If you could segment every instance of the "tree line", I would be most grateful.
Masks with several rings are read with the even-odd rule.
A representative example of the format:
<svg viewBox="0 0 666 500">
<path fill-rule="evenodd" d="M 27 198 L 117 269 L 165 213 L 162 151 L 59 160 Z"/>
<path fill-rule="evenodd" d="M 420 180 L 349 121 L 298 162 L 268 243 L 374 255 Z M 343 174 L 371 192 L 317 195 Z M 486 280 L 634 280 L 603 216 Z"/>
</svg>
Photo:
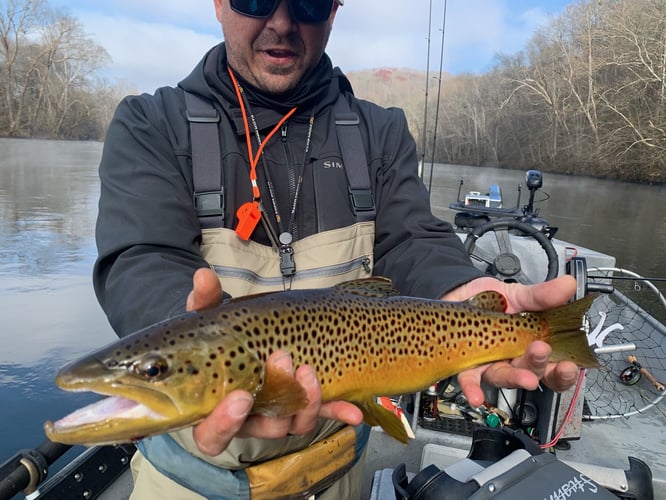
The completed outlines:
<svg viewBox="0 0 666 500">
<path fill-rule="evenodd" d="M 388 106 L 402 106 L 424 161 L 521 168 L 534 168 L 563 173 L 576 173 L 634 181 L 666 183 L 666 0 L 583 0 L 570 4 L 565 11 L 535 33 L 521 52 L 510 55 L 498 55 L 491 69 L 482 74 L 447 75 L 439 81 L 436 74 L 425 83 L 425 73 L 391 69 L 356 72 L 349 75 L 357 95 Z M 102 140 L 114 108 L 127 90 L 99 77 L 99 70 L 111 61 L 107 51 L 86 34 L 79 20 L 50 8 L 46 0 L 0 0 L 0 136 L 37 137 Z"/>
<path fill-rule="evenodd" d="M 484 74 L 447 75 L 442 80 L 439 112 L 435 109 L 439 81 L 433 77 L 429 80 L 427 109 L 423 92 L 418 95 L 410 91 L 416 80 L 414 73 L 379 70 L 351 75 L 357 93 L 387 105 L 399 105 L 405 109 L 411 129 L 426 160 L 467 165 L 487 165 L 525 169 L 536 167 L 553 172 L 575 173 L 633 181 L 666 183 L 666 0 L 587 0 L 570 4 L 562 14 L 537 31 L 522 51 L 513 55 L 498 55 L 492 68 Z"/>
<path fill-rule="evenodd" d="M 68 139 L 97 140 L 102 139 L 107 125 L 123 91 L 119 86 L 105 81 L 98 76 L 98 71 L 110 61 L 107 51 L 88 36 L 80 22 L 69 15 L 50 8 L 45 0 L 0 0 L 0 136 L 19 137 L 42 137 Z"/>
</svg>

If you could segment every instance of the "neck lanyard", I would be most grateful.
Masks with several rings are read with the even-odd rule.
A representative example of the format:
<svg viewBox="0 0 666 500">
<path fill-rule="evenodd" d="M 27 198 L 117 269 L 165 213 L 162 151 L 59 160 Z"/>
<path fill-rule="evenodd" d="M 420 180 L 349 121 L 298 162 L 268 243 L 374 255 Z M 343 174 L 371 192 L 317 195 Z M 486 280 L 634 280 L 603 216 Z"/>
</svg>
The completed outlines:
<svg viewBox="0 0 666 500">
<path fill-rule="evenodd" d="M 303 160 L 296 184 L 287 228 L 283 229 L 276 198 L 274 187 L 263 157 L 263 151 L 267 143 L 279 129 L 285 125 L 287 121 L 296 111 L 296 106 L 286 113 L 262 141 L 254 114 L 250 111 L 250 116 L 258 145 L 257 154 L 253 153 L 251 136 L 247 110 L 251 109 L 248 102 L 246 102 L 244 93 L 231 69 L 228 68 L 237 96 L 243 119 L 250 163 L 250 178 L 253 195 L 253 200 L 242 205 L 237 209 L 238 224 L 235 231 L 243 240 L 248 240 L 261 219 L 264 224 L 266 231 L 277 248 L 279 244 L 280 271 L 283 277 L 284 289 L 290 288 L 296 269 L 294 258 L 294 251 L 292 245 L 295 226 L 295 217 L 309 151 L 314 123 L 314 112 L 310 117 Z M 263 159 L 269 192 L 280 233 L 276 241 L 275 235 L 267 220 L 262 217 L 263 208 L 260 204 L 261 197 L 257 181 L 256 169 L 260 158 Z M 287 277 L 291 281 L 287 287 Z"/>
<path fill-rule="evenodd" d="M 288 238 L 287 233 L 293 238 L 295 235 L 295 218 L 301 187 L 303 183 L 305 168 L 308 159 L 314 122 L 314 114 L 310 116 L 303 158 L 297 178 L 294 191 L 294 195 L 290 212 L 289 220 L 285 229 L 282 224 L 282 219 L 279 213 L 274 187 L 269 171 L 264 161 L 264 167 L 270 196 L 276 220 L 280 234 L 280 242 L 284 244 L 283 239 Z M 256 122 L 252 121 L 254 126 L 258 141 L 260 140 L 259 133 Z"/>
<path fill-rule="evenodd" d="M 257 182 L 256 168 L 266 144 L 271 138 L 296 111 L 296 107 L 292 108 L 276 125 L 260 143 L 255 156 L 252 149 L 252 144 L 247 113 L 242 94 L 242 89 L 239 85 L 235 76 L 230 68 L 227 68 L 235 89 L 241 110 L 244 125 L 250 165 L 250 179 L 252 187 L 253 200 L 240 206 L 236 214 L 239 221 L 235 232 L 244 240 L 248 240 L 259 222 L 261 218 L 261 211 L 259 206 L 260 196 L 260 191 Z"/>
</svg>

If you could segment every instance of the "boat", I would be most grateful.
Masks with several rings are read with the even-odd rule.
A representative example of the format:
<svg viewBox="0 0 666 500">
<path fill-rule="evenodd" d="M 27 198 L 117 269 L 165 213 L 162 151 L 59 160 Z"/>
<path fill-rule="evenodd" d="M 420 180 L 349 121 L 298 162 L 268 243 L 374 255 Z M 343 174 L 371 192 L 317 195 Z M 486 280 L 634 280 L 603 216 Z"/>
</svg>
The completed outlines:
<svg viewBox="0 0 666 500">
<path fill-rule="evenodd" d="M 488 403 L 481 408 L 469 408 L 454 381 L 444 381 L 415 396 L 410 422 L 415 438 L 405 449 L 379 431 L 371 434 L 367 466 L 374 473 L 370 499 L 416 498 L 420 487 L 423 498 L 585 498 L 585 485 L 580 478 L 590 478 L 617 499 L 666 499 L 666 464 L 664 460 L 664 381 L 666 377 L 666 299 L 654 283 L 664 278 L 650 279 L 616 266 L 615 257 L 554 238 L 559 228 L 550 226 L 535 207 L 535 195 L 543 186 L 541 171 L 529 170 L 524 177 L 530 200 L 521 207 L 521 185 L 514 204 L 507 205 L 498 186 L 490 186 L 487 192 L 470 191 L 463 195 L 461 179 L 457 200 L 449 205 L 459 234 L 476 266 L 503 281 L 533 283 L 565 273 L 573 275 L 578 283 L 576 299 L 590 292 L 598 294 L 588 315 L 588 339 L 600 358 L 601 368 L 583 371 L 576 386 L 562 395 L 545 388 L 535 391 L 486 389 Z M 516 428 L 568 469 L 561 476 L 557 470 L 550 477 L 539 476 L 538 497 L 528 494 L 530 477 L 521 478 L 518 468 L 537 456 L 534 451 L 519 462 L 496 452 L 513 439 Z M 450 471 L 454 475 L 485 462 L 482 447 L 490 442 L 495 471 L 522 488 L 504 496 L 479 489 L 478 496 L 452 496 Z M 407 484 L 405 470 L 415 476 L 411 496 L 399 495 Z M 436 482 L 445 484 L 447 496 L 437 496 Z M 498 487 L 495 475 L 483 484 Z M 513 421 L 507 428 L 497 422 L 508 418 Z"/>
<path fill-rule="evenodd" d="M 363 499 L 380 500 L 399 498 L 435 498 L 438 485 L 450 492 L 452 483 L 468 489 L 475 486 L 477 492 L 460 498 L 512 498 L 506 489 L 513 485 L 525 492 L 529 484 L 544 488 L 542 498 L 568 498 L 575 493 L 592 493 L 593 486 L 615 498 L 636 499 L 666 498 L 666 465 L 663 454 L 664 413 L 662 403 L 666 373 L 666 329 L 664 319 L 666 300 L 651 279 L 616 267 L 615 257 L 554 238 L 558 228 L 550 226 L 535 207 L 535 196 L 543 186 L 542 173 L 530 169 L 525 178 L 530 200 L 521 207 L 521 186 L 517 190 L 516 202 L 507 206 L 500 189 L 493 185 L 485 192 L 472 190 L 462 195 L 464 181 L 460 183 L 457 200 L 451 204 L 458 233 L 476 266 L 501 280 L 533 283 L 568 272 L 578 280 L 578 297 L 591 292 L 599 293 L 589 314 L 588 339 L 597 351 L 603 368 L 588 370 L 572 390 L 559 395 L 544 387 L 534 392 L 486 388 L 486 404 L 481 408 L 470 408 L 453 379 L 442 381 L 420 393 L 387 398 L 382 401 L 403 416 L 414 436 L 407 446 L 402 445 L 377 428 L 373 428 L 367 452 Z M 129 497 L 132 486 L 128 463 L 136 449 L 133 445 L 92 447 L 87 449 L 50 478 L 47 468 L 70 447 L 47 442 L 35 450 L 23 450 L 0 465 L 0 499 L 12 498 L 23 490 L 30 499 L 98 498 L 115 500 Z M 556 485 L 544 484 L 543 473 Z"/>
</svg>

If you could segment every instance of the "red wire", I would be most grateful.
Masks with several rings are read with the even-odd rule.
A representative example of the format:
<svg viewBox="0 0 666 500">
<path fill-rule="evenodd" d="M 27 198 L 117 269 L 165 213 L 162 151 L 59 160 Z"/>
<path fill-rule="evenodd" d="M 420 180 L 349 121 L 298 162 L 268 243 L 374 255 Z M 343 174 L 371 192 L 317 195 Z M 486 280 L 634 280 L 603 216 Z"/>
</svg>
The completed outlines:
<svg viewBox="0 0 666 500">
<path fill-rule="evenodd" d="M 560 428 L 554 438 L 549 442 L 540 446 L 542 449 L 546 449 L 556 445 L 560 438 L 565 428 L 569 422 L 572 416 L 576 406 L 576 402 L 579 396 L 582 387 L 582 383 L 584 379 L 585 371 L 584 369 L 580 369 L 574 392 L 569 408 L 565 416 L 562 424 Z"/>
</svg>

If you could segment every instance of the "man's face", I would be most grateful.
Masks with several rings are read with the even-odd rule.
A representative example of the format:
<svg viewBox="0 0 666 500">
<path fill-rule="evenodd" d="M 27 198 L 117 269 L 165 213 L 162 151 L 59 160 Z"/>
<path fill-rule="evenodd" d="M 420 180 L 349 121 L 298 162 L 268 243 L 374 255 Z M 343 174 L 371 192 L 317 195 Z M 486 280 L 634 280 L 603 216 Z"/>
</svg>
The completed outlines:
<svg viewBox="0 0 666 500">
<path fill-rule="evenodd" d="M 282 0 L 272 15 L 266 19 L 258 19 L 245 16 L 232 10 L 228 0 L 214 0 L 217 17 L 222 26 L 229 64 L 241 77 L 257 88 L 271 94 L 283 94 L 295 88 L 307 72 L 317 65 L 323 54 L 331 31 L 337 8 L 335 4 L 329 20 L 322 23 L 312 24 L 300 23 L 291 18 L 287 1 Z"/>
</svg>

